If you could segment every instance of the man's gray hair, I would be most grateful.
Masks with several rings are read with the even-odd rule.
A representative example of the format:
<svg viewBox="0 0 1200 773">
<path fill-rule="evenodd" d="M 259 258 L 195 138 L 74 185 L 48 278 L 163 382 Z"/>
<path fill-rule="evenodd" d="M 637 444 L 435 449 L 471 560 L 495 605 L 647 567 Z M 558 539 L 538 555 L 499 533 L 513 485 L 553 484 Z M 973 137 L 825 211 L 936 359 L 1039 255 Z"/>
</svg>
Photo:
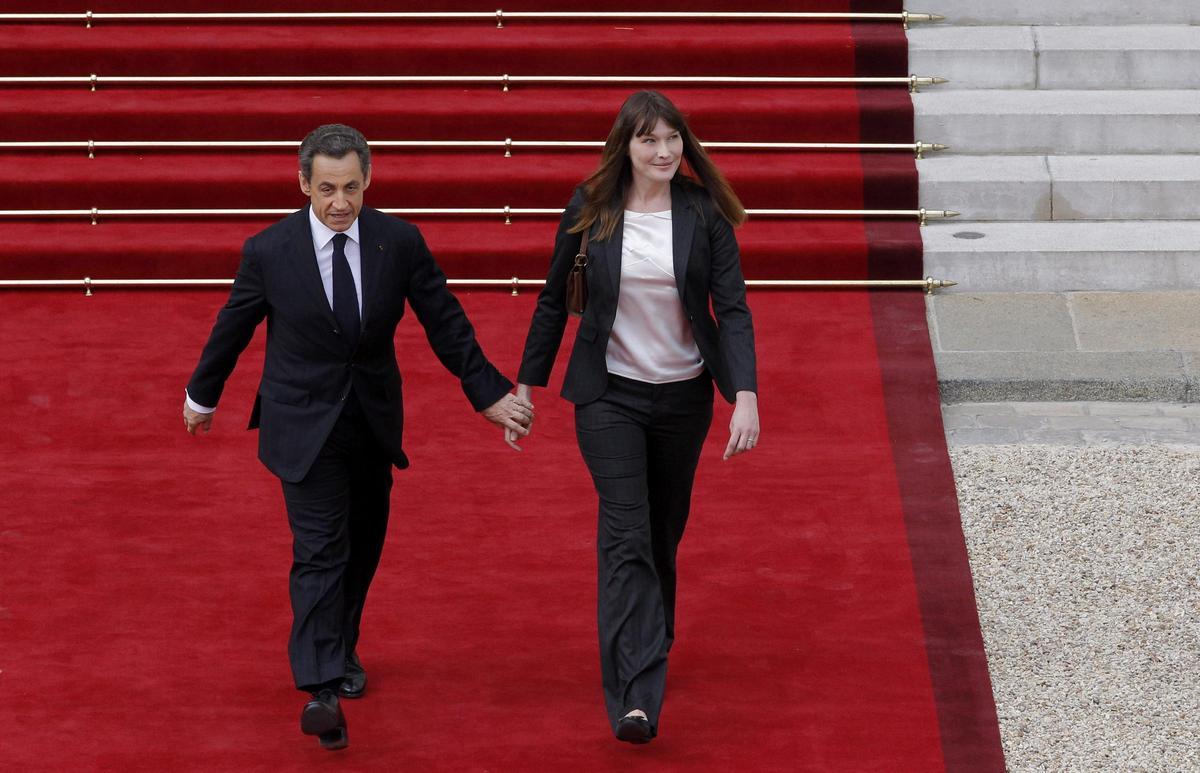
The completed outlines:
<svg viewBox="0 0 1200 773">
<path fill-rule="evenodd" d="M 370 150 L 366 140 L 360 132 L 349 126 L 341 124 L 329 124 L 320 126 L 308 134 L 302 142 L 299 151 L 299 160 L 300 170 L 305 180 L 311 180 L 313 156 L 320 154 L 339 160 L 351 152 L 357 153 L 364 179 L 368 175 L 370 167 Z"/>
</svg>

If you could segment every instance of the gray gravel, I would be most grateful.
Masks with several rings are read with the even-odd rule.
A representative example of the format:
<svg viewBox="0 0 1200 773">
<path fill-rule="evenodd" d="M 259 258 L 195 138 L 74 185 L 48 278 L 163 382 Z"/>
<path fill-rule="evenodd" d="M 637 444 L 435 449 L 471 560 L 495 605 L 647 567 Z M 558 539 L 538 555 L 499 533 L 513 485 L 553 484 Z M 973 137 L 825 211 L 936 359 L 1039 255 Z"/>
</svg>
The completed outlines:
<svg viewBox="0 0 1200 773">
<path fill-rule="evenodd" d="M 1048 445 L 958 445 L 951 450 L 1006 756 L 1011 771 L 1200 771 L 1200 447 L 1152 445 L 1060 446 Z"/>
</svg>

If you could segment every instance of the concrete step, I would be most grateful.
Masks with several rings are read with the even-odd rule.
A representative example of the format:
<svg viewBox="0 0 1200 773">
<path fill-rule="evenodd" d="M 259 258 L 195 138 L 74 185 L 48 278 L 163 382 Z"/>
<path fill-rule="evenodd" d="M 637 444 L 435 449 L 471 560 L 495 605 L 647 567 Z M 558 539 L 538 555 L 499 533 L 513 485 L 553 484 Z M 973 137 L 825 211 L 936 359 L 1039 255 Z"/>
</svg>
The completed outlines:
<svg viewBox="0 0 1200 773">
<path fill-rule="evenodd" d="M 949 154 L 934 154 L 917 162 L 920 179 L 919 197 L 922 207 L 929 209 L 948 209 L 960 212 L 961 216 L 954 221 L 955 226 L 962 226 L 964 221 L 1046 221 L 1051 219 L 1051 182 L 1046 156 L 961 156 Z M 933 201 L 944 202 L 933 207 Z"/>
<path fill-rule="evenodd" d="M 1194 89 L 1200 86 L 1200 26 L 1178 25 L 1141 26 L 1035 27 L 1033 31 L 1037 46 L 1038 66 L 1037 89 Z"/>
<path fill-rule="evenodd" d="M 1200 84 L 1200 26 L 1167 25 L 1070 26 L 1066 27 L 1016 26 L 960 27 L 935 25 L 913 27 L 909 32 L 911 72 L 942 76 L 951 79 L 942 89 L 1190 89 Z"/>
<path fill-rule="evenodd" d="M 1131 2 L 1127 0 L 954 0 L 950 2 L 930 2 L 920 7 L 914 6 L 909 9 L 914 12 L 937 13 L 945 15 L 949 24 L 959 25 L 1031 24 L 1035 25 L 1194 24 L 1200 24 L 1200 4 L 1192 0 L 1155 0 L 1151 2 Z"/>
<path fill-rule="evenodd" d="M 1200 221 L 956 223 L 952 221 L 931 224 L 923 229 L 926 274 L 959 282 L 948 294 L 959 292 L 1136 291 L 1200 290 Z"/>
<path fill-rule="evenodd" d="M 1200 153 L 1200 90 L 931 90 L 914 95 L 916 135 L 926 142 L 946 143 L 957 153 L 980 154 L 1083 154 Z"/>
<path fill-rule="evenodd" d="M 1200 401 L 1200 353 L 1163 351 L 1098 353 L 1064 352 L 960 352 L 935 354 L 941 400 L 947 403 L 1016 400 L 1044 401 L 1093 400 L 1167 401 L 1190 402 Z"/>
<path fill-rule="evenodd" d="M 1200 446 L 1200 404 L 1177 401 L 1147 401 L 1131 402 L 1078 400 L 1074 401 L 1024 401 L 948 403 L 941 407 L 948 445 L 1004 444 L 1073 446 L 1115 444 Z"/>
<path fill-rule="evenodd" d="M 1134 156 L 977 156 L 934 155 L 919 161 L 921 206 L 928 208 L 949 208 L 963 213 L 957 222 L 976 221 L 1030 220 L 1035 221 L 1200 219 L 1200 155 Z"/>
<path fill-rule="evenodd" d="M 958 89 L 1034 89 L 1037 83 L 1036 45 L 1032 26 L 1016 26 L 961 27 L 937 25 L 917 25 L 908 30 L 910 72 L 941 76 L 949 79 L 949 83 L 937 86 L 937 90 Z"/>
<path fill-rule="evenodd" d="M 1200 292 L 1128 292 L 1040 293 L 962 293 L 931 296 L 927 304 L 931 335 L 944 402 L 1008 400 L 1196 400 L 1200 395 Z"/>
</svg>

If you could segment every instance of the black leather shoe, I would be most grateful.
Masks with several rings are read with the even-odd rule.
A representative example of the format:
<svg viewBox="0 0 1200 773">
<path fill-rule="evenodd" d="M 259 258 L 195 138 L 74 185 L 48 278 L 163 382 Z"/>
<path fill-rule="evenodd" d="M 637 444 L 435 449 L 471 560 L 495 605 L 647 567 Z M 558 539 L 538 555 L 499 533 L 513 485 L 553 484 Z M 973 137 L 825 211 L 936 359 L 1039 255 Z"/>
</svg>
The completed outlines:
<svg viewBox="0 0 1200 773">
<path fill-rule="evenodd" d="M 648 719 L 637 716 L 626 716 L 617 721 L 616 736 L 619 740 L 636 744 L 642 744 L 649 743 L 653 736 Z"/>
<path fill-rule="evenodd" d="M 347 724 L 336 694 L 331 690 L 326 689 L 319 692 L 305 705 L 301 715 L 300 726 L 304 734 L 318 736 L 320 746 L 328 750 L 344 749 L 348 744 Z"/>
<path fill-rule="evenodd" d="M 345 675 L 339 690 L 341 697 L 353 699 L 361 698 L 365 692 L 367 681 L 367 676 L 356 653 L 352 653 L 346 660 L 345 669 Z"/>
</svg>

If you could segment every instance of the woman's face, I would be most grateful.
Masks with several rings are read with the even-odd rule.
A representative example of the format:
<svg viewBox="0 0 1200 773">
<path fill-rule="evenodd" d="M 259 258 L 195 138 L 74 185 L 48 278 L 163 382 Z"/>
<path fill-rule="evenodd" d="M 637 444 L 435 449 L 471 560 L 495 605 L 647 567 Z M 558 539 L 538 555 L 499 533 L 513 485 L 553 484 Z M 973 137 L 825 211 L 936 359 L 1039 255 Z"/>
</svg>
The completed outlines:
<svg viewBox="0 0 1200 773">
<path fill-rule="evenodd" d="M 670 181 L 674 176 L 682 159 L 683 143 L 680 133 L 660 119 L 654 128 L 650 133 L 632 137 L 629 146 L 633 177 L 645 183 L 659 184 Z"/>
</svg>

